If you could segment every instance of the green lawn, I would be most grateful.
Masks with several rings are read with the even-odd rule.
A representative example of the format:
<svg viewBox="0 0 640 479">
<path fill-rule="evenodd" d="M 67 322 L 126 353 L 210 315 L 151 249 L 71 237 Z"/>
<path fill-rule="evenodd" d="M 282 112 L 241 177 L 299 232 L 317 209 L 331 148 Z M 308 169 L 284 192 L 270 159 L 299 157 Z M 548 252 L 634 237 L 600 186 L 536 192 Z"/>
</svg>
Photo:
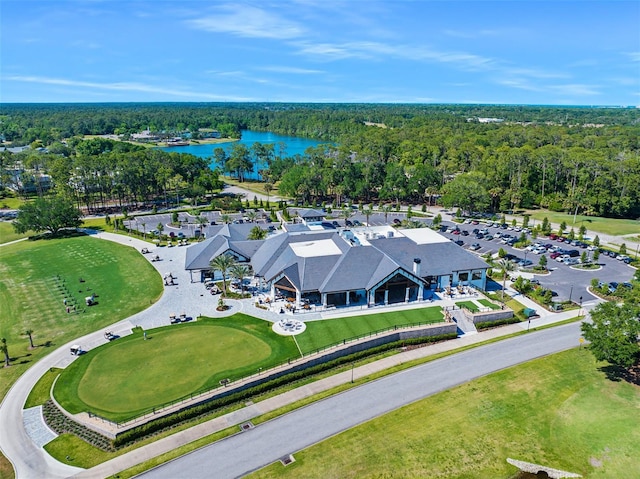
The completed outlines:
<svg viewBox="0 0 640 479">
<path fill-rule="evenodd" d="M 507 456 L 577 473 L 589 479 L 634 478 L 640 469 L 640 431 L 638 417 L 640 406 L 640 388 L 623 381 L 615 382 L 606 379 L 588 351 L 575 349 L 501 371 L 423 400 L 347 431 L 295 454 L 296 462 L 286 467 L 276 463 L 249 476 L 253 478 L 348 478 L 373 477 L 396 478 L 418 477 L 439 478 L 510 478 L 518 471 L 506 462 Z"/>
<path fill-rule="evenodd" d="M 603 233 L 613 235 L 623 235 L 636 233 L 640 233 L 640 221 L 629 219 L 618 219 L 578 215 L 576 217 L 576 221 L 574 224 L 573 215 L 564 213 L 540 210 L 533 210 L 528 212 L 534 220 L 541 222 L 546 216 L 552 223 L 559 224 L 565 221 L 568 229 L 574 228 L 577 234 L 579 227 L 584 224 L 587 229 L 587 236 L 594 237 L 589 232 Z"/>
<path fill-rule="evenodd" d="M 63 407 L 73 413 L 89 410 L 112 420 L 121 421 L 135 417 L 146 411 L 198 391 L 203 391 L 219 386 L 219 381 L 226 378 L 237 379 L 256 373 L 258 368 L 265 369 L 298 356 L 297 348 L 290 337 L 279 336 L 272 332 L 270 323 L 240 313 L 228 318 L 202 318 L 193 323 L 149 330 L 145 341 L 141 331 L 119 339 L 88 352 L 63 371 L 55 387 L 54 395 Z"/>
<path fill-rule="evenodd" d="M 433 306 L 423 308 L 340 318 L 308 322 L 305 332 L 297 336 L 296 339 L 302 351 L 306 354 L 341 342 L 345 339 L 357 337 L 373 332 L 391 328 L 396 325 L 429 324 L 442 322 L 444 317 L 440 307 Z"/>
<path fill-rule="evenodd" d="M 78 237 L 49 240 L 25 241 L 0 248 L 0 337 L 6 337 L 12 361 L 11 368 L 0 368 L 0 400 L 19 376 L 32 364 L 61 344 L 130 316 L 146 308 L 160 297 L 163 290 L 161 277 L 145 258 L 132 248 L 82 235 Z M 99 304 L 88 308 L 84 307 L 84 296 L 94 293 Z M 30 350 L 28 338 L 23 334 L 26 329 L 32 329 L 35 349 Z M 77 303 L 76 312 L 67 313 L 63 301 L 66 297 L 69 305 Z"/>
<path fill-rule="evenodd" d="M 22 234 L 16 233 L 14 230 L 12 222 L 0 221 L 0 244 L 7 243 L 18 239 L 25 238 L 31 234 L 35 234 L 32 232 Z"/>
<path fill-rule="evenodd" d="M 460 301 L 455 303 L 458 307 L 468 309 L 470 312 L 475 313 L 479 311 L 479 308 L 477 304 L 472 301 Z"/>
<path fill-rule="evenodd" d="M 501 307 L 490 301 L 486 299 L 478 299 L 477 302 L 484 306 L 494 310 L 498 310 L 502 308 Z"/>
</svg>

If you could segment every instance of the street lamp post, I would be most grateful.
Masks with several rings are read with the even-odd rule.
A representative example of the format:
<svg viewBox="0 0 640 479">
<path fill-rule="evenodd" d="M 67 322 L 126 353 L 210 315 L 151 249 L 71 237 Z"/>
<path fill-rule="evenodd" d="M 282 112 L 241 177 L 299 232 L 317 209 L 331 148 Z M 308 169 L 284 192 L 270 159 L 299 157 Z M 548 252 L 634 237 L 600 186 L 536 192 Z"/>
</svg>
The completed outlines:
<svg viewBox="0 0 640 479">
<path fill-rule="evenodd" d="M 571 285 L 570 291 L 569 302 L 571 302 L 572 301 L 572 297 L 573 285 Z"/>
</svg>

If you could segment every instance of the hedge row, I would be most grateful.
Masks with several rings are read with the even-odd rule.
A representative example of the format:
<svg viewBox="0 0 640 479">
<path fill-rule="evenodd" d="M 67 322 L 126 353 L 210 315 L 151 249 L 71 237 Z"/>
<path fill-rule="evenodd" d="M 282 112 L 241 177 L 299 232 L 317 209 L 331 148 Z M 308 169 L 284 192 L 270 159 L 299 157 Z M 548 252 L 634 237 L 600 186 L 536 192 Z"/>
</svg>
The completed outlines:
<svg viewBox="0 0 640 479">
<path fill-rule="evenodd" d="M 271 380 L 225 396 L 216 398 L 170 415 L 162 417 L 118 434 L 113 443 L 114 448 L 120 448 L 142 439 L 165 431 L 180 425 L 187 421 L 199 418 L 212 412 L 236 403 L 246 402 L 250 398 L 263 394 L 275 389 L 301 380 L 351 362 L 404 346 L 424 344 L 457 338 L 456 332 L 442 335 L 407 339 L 393 342 L 343 357 L 277 377 Z"/>
<path fill-rule="evenodd" d="M 58 434 L 69 433 L 73 434 L 91 445 L 96 447 L 102 450 L 111 452 L 115 450 L 112 441 L 108 438 L 76 422 L 65 415 L 59 410 L 52 400 L 48 400 L 44 403 L 42 412 L 46 424 L 54 431 Z"/>
<path fill-rule="evenodd" d="M 511 318 L 507 318 L 493 321 L 487 321 L 478 323 L 475 325 L 477 330 L 487 329 L 504 325 L 518 323 L 522 320 L 516 317 Z"/>
</svg>

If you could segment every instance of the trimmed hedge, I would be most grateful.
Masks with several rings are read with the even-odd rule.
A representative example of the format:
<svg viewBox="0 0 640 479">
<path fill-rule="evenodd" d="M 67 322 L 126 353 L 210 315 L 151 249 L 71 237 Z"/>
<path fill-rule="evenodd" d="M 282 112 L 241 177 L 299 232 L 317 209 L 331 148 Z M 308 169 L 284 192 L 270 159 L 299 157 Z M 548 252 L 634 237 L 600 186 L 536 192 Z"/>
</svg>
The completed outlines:
<svg viewBox="0 0 640 479">
<path fill-rule="evenodd" d="M 513 317 L 511 318 L 503 319 L 492 321 L 480 322 L 475 325 L 477 330 L 487 329 L 504 325 L 518 323 L 523 321 L 517 317 Z"/>
</svg>

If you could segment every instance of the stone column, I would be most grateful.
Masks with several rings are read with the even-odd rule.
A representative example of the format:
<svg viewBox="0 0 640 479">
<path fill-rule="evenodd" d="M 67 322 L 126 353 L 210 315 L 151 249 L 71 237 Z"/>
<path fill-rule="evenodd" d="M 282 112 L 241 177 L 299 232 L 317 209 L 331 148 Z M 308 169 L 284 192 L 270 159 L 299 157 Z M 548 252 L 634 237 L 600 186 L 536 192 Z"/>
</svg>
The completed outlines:
<svg viewBox="0 0 640 479">
<path fill-rule="evenodd" d="M 410 293 L 410 287 L 406 287 L 405 296 L 405 302 L 409 303 Z"/>
<path fill-rule="evenodd" d="M 350 304 L 350 298 L 349 291 L 348 291 L 344 294 L 346 294 L 346 306 L 349 306 Z"/>
<path fill-rule="evenodd" d="M 321 293 L 321 300 L 323 307 L 325 307 L 326 308 L 328 303 L 327 302 L 328 298 L 326 297 L 328 296 L 327 293 Z"/>
<path fill-rule="evenodd" d="M 384 304 L 387 305 L 389 304 L 388 299 L 388 293 L 389 293 L 388 289 L 385 289 L 384 296 Z"/>
</svg>

